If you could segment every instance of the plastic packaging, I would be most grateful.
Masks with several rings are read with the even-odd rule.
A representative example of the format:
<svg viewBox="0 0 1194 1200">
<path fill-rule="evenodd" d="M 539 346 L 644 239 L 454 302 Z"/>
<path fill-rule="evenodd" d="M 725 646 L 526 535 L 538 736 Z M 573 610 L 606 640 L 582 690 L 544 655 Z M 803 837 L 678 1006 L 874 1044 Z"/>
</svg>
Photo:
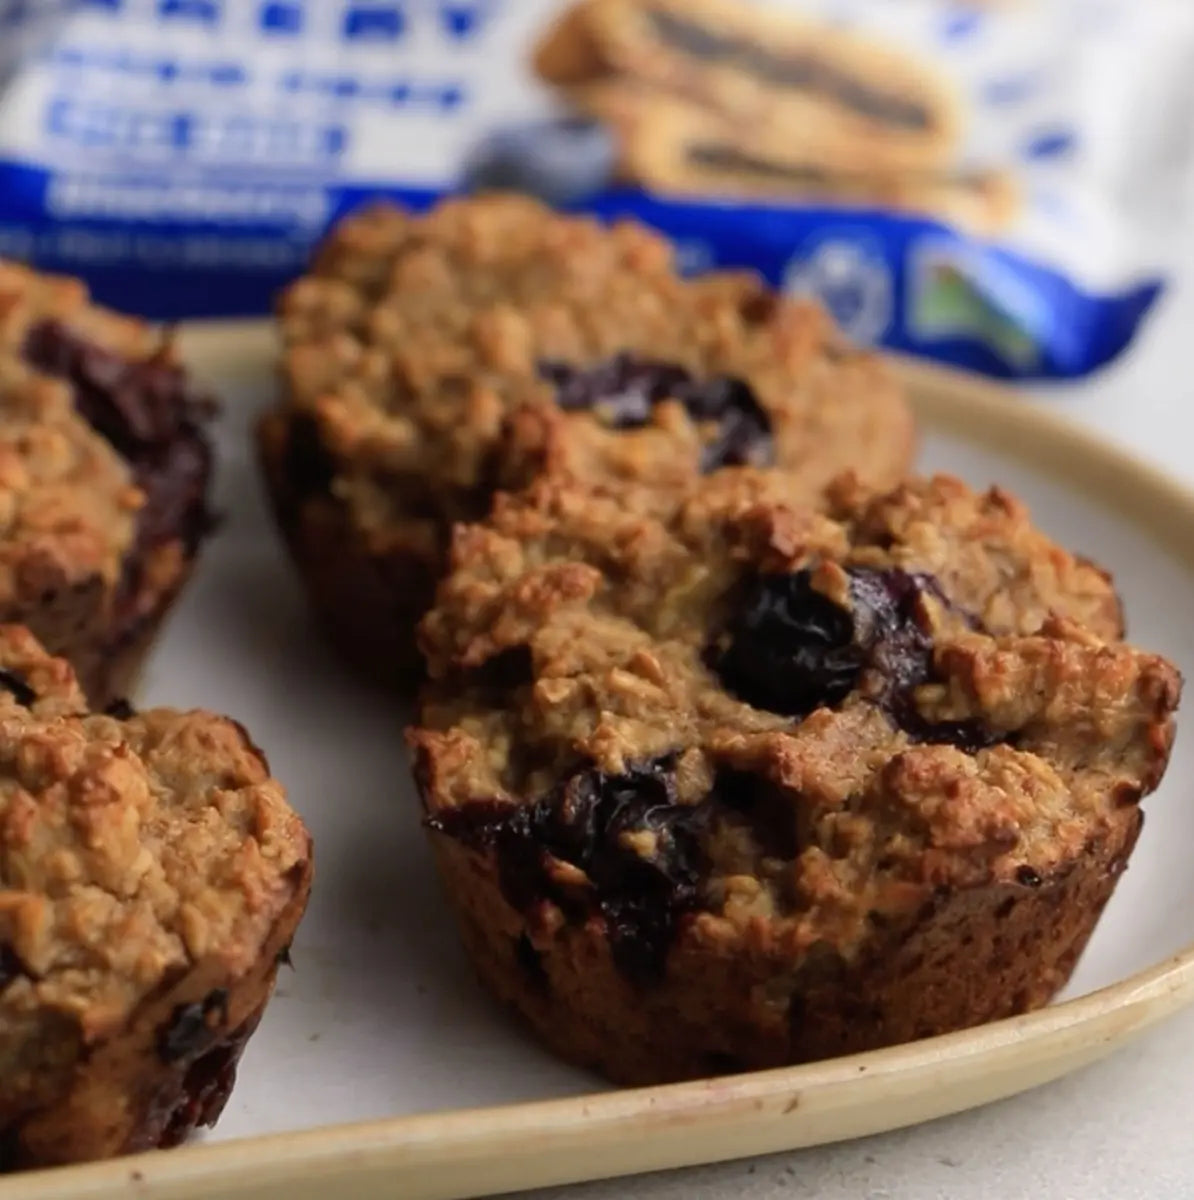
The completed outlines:
<svg viewBox="0 0 1194 1200">
<path fill-rule="evenodd" d="M 777 285 L 820 296 L 854 337 L 1011 377 L 1071 377 L 1091 371 L 1123 350 L 1165 283 L 1170 243 L 1186 198 L 1194 92 L 1194 8 L 1185 0 L 970 0 L 283 0 L 0 0 L 0 253 L 87 278 L 102 300 L 161 319 L 266 313 L 279 286 L 299 272 L 330 221 L 377 195 L 422 207 L 447 192 L 496 186 L 528 189 L 564 206 L 645 219 L 672 235 L 686 267 L 756 267 Z"/>
</svg>

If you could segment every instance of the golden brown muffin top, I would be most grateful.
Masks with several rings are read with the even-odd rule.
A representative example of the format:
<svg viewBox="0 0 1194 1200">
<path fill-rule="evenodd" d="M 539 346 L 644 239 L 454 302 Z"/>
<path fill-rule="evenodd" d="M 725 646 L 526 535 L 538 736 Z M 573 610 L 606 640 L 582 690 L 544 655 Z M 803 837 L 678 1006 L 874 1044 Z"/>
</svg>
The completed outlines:
<svg viewBox="0 0 1194 1200">
<path fill-rule="evenodd" d="M 21 627 L 0 625 L 0 1062 L 15 1062 L 29 1031 L 51 1011 L 65 1017 L 87 1043 L 119 1030 L 141 1002 L 201 962 L 218 966 L 217 975 L 233 977 L 249 968 L 310 867 L 311 840 L 263 758 L 237 722 L 205 712 L 160 709 L 117 716 L 89 712 L 69 664 L 51 656 Z"/>
<path fill-rule="evenodd" d="M 804 948 L 823 938 L 846 951 L 864 938 L 869 921 L 908 914 L 938 887 L 1038 881 L 1063 873 L 1119 807 L 1154 789 L 1167 762 L 1181 677 L 1167 661 L 1122 644 L 1120 607 L 1106 573 L 1059 548 L 1033 527 L 1023 506 L 1000 489 L 977 494 L 950 477 L 911 481 L 886 494 L 846 482 L 831 490 L 824 515 L 786 501 L 782 472 L 721 472 L 687 495 L 606 493 L 553 482 L 500 501 L 490 521 L 458 531 L 450 574 L 420 632 L 432 679 L 412 741 L 432 827 L 515 856 L 543 895 L 565 908 L 596 896 L 602 911 L 640 912 L 644 903 L 706 923 L 723 921 Z"/>
<path fill-rule="evenodd" d="M 717 466 L 778 463 L 799 471 L 808 497 L 847 467 L 873 482 L 890 486 L 906 469 L 912 446 L 912 420 L 900 388 L 878 360 L 847 345 L 819 308 L 779 297 L 747 273 L 719 273 L 681 279 L 669 243 L 643 226 L 560 215 L 525 197 L 494 195 L 448 201 L 422 216 L 383 206 L 357 214 L 336 228 L 308 275 L 289 290 L 281 303 L 286 405 L 292 415 L 313 421 L 319 443 L 331 460 L 332 490 L 366 531 L 432 513 L 446 521 L 483 515 L 493 488 L 521 485 L 545 470 L 581 479 L 683 486 Z"/>
</svg>

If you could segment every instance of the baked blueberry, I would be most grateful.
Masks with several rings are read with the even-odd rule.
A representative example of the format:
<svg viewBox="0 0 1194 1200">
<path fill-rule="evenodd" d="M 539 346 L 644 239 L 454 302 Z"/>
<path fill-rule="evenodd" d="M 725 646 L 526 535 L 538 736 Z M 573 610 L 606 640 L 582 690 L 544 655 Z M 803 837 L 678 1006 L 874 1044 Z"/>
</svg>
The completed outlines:
<svg viewBox="0 0 1194 1200">
<path fill-rule="evenodd" d="M 770 419 L 745 381 L 725 377 L 696 380 L 683 367 L 623 353 L 589 368 L 578 368 L 563 362 L 541 362 L 540 373 L 556 390 L 556 402 L 564 412 L 590 412 L 607 428 L 618 430 L 642 428 L 650 423 L 657 406 L 669 400 L 680 404 L 694 423 L 714 425 L 716 432 L 704 444 L 698 469 L 703 473 L 729 466 L 767 466 L 775 460 Z"/>
<path fill-rule="evenodd" d="M 676 803 L 675 756 L 630 766 L 615 776 L 583 766 L 532 805 L 461 807 L 430 818 L 430 827 L 495 855 L 503 895 L 520 910 L 549 897 L 565 910 L 584 910 L 586 900 L 553 879 L 552 863 L 565 861 L 579 868 L 593 881 L 592 910 L 605 922 L 615 960 L 631 978 L 650 980 L 662 970 L 679 916 L 695 904 L 702 863 L 698 831 L 703 811 Z M 649 838 L 655 849 L 648 860 L 634 850 L 636 839 Z"/>
</svg>

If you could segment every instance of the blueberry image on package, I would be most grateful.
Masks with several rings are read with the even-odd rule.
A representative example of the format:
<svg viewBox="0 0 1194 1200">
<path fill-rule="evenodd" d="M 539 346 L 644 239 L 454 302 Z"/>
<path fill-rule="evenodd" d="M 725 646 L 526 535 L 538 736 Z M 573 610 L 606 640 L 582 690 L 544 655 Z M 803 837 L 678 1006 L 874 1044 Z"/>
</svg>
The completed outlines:
<svg viewBox="0 0 1194 1200">
<path fill-rule="evenodd" d="M 465 164 L 462 182 L 465 191 L 512 190 L 523 192 L 554 205 L 578 202 L 609 186 L 614 176 L 618 152 L 612 132 L 598 122 L 577 118 L 568 118 L 525 124 L 496 130 L 479 143 Z"/>
</svg>

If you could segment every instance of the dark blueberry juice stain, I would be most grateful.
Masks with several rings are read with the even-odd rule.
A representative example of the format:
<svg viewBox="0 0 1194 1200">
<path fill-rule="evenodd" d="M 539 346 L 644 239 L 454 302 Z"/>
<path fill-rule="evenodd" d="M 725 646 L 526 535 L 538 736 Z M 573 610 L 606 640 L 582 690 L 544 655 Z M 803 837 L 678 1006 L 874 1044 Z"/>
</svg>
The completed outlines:
<svg viewBox="0 0 1194 1200">
<path fill-rule="evenodd" d="M 33 706 L 37 699 L 37 694 L 22 675 L 9 669 L 0 668 L 0 687 L 11 693 L 17 703 L 27 707 Z"/>
<path fill-rule="evenodd" d="M 143 585 L 142 566 L 150 550 L 178 538 L 191 556 L 215 524 L 205 499 L 213 458 L 203 427 L 215 412 L 213 402 L 194 391 L 185 373 L 161 354 L 142 360 L 128 360 L 87 340 L 63 322 L 49 319 L 34 326 L 26 338 L 22 355 L 35 368 L 72 385 L 77 412 L 126 460 L 146 500 L 138 515 L 135 543 L 127 557 L 117 606 L 128 635 L 134 634 L 142 616 L 138 603 Z"/>
<path fill-rule="evenodd" d="M 217 1047 L 200 1057 L 188 1071 L 183 1083 L 182 1096 L 169 1116 L 157 1142 L 160 1148 L 171 1148 L 181 1144 L 195 1129 L 215 1124 L 235 1084 L 237 1062 L 243 1046 L 233 1041 Z"/>
<path fill-rule="evenodd" d="M 283 468 L 283 474 L 295 501 L 299 502 L 328 491 L 335 475 L 335 464 L 321 442 L 318 427 L 314 419 L 306 414 L 291 420 L 288 431 Z"/>
<path fill-rule="evenodd" d="M 150 1114 L 148 1123 L 154 1134 L 153 1145 L 167 1149 L 181 1144 L 191 1132 L 200 1127 L 214 1125 L 221 1114 L 235 1084 L 237 1066 L 246 1044 L 256 1025 L 256 1021 L 251 1019 L 235 1031 L 217 1040 L 186 1066 L 178 1090 L 168 1089 L 158 1100 Z M 127 1150 L 149 1149 L 149 1144 L 128 1145 Z"/>
<path fill-rule="evenodd" d="M 709 662 L 728 690 L 756 707 L 800 718 L 819 708 L 838 706 L 870 676 L 877 684 L 871 696 L 914 741 L 953 745 L 970 752 L 996 743 L 1001 737 L 977 721 L 934 723 L 925 720 L 914 706 L 913 691 L 932 679 L 933 644 L 920 615 L 920 597 L 928 592 L 947 602 L 934 578 L 897 569 L 875 570 L 859 568 L 849 571 L 852 612 L 840 606 L 813 588 L 811 571 L 759 576 L 750 584 L 727 628 L 709 649 Z"/>
<path fill-rule="evenodd" d="M 706 865 L 700 837 L 709 809 L 679 804 L 676 795 L 674 754 L 637 764 L 624 774 L 610 775 L 591 767 L 580 768 L 536 802 L 527 805 L 471 804 L 430 817 L 429 827 L 477 848 L 496 852 L 504 895 L 512 906 L 525 912 L 544 899 L 552 900 L 571 919 L 580 922 L 596 912 L 604 919 L 615 961 L 627 976 L 643 985 L 659 980 L 681 918 L 698 905 L 700 884 Z M 560 888 L 548 875 L 546 856 L 580 867 L 592 883 L 592 895 Z M 648 834 L 655 840 L 651 853 L 639 854 L 624 841 L 628 834 Z"/>
<path fill-rule="evenodd" d="M 524 932 L 515 941 L 514 952 L 516 961 L 524 974 L 536 989 L 542 991 L 549 991 L 550 981 L 543 965 L 541 956 L 532 943 L 528 935 Z"/>
<path fill-rule="evenodd" d="M 26 968 L 11 946 L 6 942 L 0 942 L 0 992 L 7 988 L 13 981 L 28 974 Z"/>
<path fill-rule="evenodd" d="M 803 850 L 796 824 L 792 793 L 754 773 L 723 767 L 717 773 L 712 799 L 721 806 L 747 820 L 762 851 L 769 856 L 788 861 L 795 860 Z"/>
<path fill-rule="evenodd" d="M 171 1016 L 170 1021 L 159 1030 L 157 1045 L 159 1056 L 163 1062 L 170 1063 L 199 1054 L 214 1041 L 216 1028 L 228 1022 L 227 995 L 226 989 L 213 989 L 202 1001 L 177 1006 Z"/>
<path fill-rule="evenodd" d="M 669 398 L 682 404 L 695 422 L 717 424 L 717 434 L 704 448 L 700 469 L 705 473 L 727 466 L 767 466 L 775 462 L 770 420 L 750 386 L 741 380 L 723 376 L 699 381 L 680 366 L 623 353 L 586 369 L 555 361 L 540 362 L 539 374 L 556 388 L 557 403 L 566 411 L 595 411 L 612 429 L 638 429 L 649 423 L 654 408 Z"/>
</svg>

